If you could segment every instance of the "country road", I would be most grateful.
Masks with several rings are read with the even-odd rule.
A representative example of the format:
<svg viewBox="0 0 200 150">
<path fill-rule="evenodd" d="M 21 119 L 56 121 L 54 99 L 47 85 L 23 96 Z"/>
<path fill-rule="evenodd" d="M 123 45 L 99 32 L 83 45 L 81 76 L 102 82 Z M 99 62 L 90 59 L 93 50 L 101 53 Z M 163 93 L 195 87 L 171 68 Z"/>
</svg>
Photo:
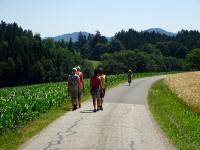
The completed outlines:
<svg viewBox="0 0 200 150">
<path fill-rule="evenodd" d="M 158 127 L 153 120 L 147 106 L 147 97 L 148 91 L 152 83 L 164 77 L 162 76 L 157 77 L 151 77 L 134 80 L 130 86 L 126 83 L 121 84 L 118 86 L 107 91 L 106 94 L 104 106 L 104 110 L 99 112 L 93 113 L 92 101 L 85 102 L 82 106 L 82 108 L 72 112 L 69 112 L 64 115 L 56 120 L 40 133 L 34 137 L 26 143 L 20 147 L 20 149 L 29 150 L 73 150 L 71 149 L 80 150 L 127 150 L 170 150 L 174 148 L 170 145 L 160 132 Z"/>
</svg>

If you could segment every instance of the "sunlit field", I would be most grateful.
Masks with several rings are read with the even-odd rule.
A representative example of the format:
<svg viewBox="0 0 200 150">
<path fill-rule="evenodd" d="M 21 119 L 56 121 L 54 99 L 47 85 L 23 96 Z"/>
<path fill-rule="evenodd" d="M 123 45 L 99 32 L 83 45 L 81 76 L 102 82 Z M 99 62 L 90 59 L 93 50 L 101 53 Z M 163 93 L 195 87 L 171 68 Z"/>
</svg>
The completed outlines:
<svg viewBox="0 0 200 150">
<path fill-rule="evenodd" d="M 167 76 L 166 80 L 165 78 L 165 83 L 168 85 L 171 90 L 175 92 L 175 94 L 190 106 L 195 110 L 200 112 L 200 71 L 196 71 L 198 72 L 193 72 L 183 73 L 175 74 Z"/>
<path fill-rule="evenodd" d="M 19 126 L 20 125 L 24 124 L 43 113 L 44 113 L 49 110 L 54 106 L 59 106 L 63 104 L 65 102 L 70 100 L 70 98 L 67 92 L 67 86 L 66 82 L 60 82 L 56 83 L 52 83 L 40 84 L 28 86 L 24 86 L 9 88 L 4 88 L 0 89 L 0 130 L 7 128 L 15 128 Z M 109 81 L 109 85 L 112 85 L 125 79 L 126 79 L 126 74 L 123 74 L 119 75 L 108 76 Z M 88 79 L 86 80 L 85 81 L 85 87 L 84 94 L 88 94 L 89 92 L 89 79 Z"/>
</svg>

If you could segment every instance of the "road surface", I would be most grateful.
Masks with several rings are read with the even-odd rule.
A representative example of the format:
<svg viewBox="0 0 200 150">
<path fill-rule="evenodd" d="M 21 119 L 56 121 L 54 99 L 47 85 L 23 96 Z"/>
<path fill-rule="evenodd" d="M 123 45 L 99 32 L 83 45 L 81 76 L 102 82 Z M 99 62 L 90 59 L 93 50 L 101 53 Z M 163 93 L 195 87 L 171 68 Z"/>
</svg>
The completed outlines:
<svg viewBox="0 0 200 150">
<path fill-rule="evenodd" d="M 67 113 L 61 117 L 56 120 L 40 133 L 34 137 L 26 143 L 20 147 L 20 149 L 27 150 L 73 150 L 71 149 L 80 150 L 149 150 L 169 150 L 174 149 L 167 141 L 160 132 L 158 127 L 153 120 L 149 112 L 147 104 L 147 98 L 148 90 L 153 82 L 164 77 L 163 76 L 151 77 L 134 80 L 130 86 L 126 83 L 121 84 L 118 86 L 106 92 L 106 94 L 104 106 L 104 110 L 99 112 L 93 113 L 92 101 L 86 102 L 82 105 L 82 108 L 72 112 Z"/>
</svg>

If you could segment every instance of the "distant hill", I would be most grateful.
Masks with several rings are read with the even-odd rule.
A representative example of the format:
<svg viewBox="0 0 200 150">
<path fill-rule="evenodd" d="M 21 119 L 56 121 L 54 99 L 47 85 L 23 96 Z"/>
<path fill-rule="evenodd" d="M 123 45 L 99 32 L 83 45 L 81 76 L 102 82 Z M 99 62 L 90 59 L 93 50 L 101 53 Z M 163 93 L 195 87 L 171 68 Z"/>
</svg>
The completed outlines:
<svg viewBox="0 0 200 150">
<path fill-rule="evenodd" d="M 65 41 L 70 41 L 70 39 L 71 37 L 73 42 L 74 42 L 78 41 L 78 37 L 80 32 L 73 32 L 74 33 L 69 33 L 57 36 L 53 37 L 48 37 L 46 38 L 51 38 L 55 41 L 61 41 L 63 39 Z M 94 35 L 92 33 L 86 32 L 81 32 L 81 33 L 87 37 L 90 35 Z M 107 37 L 106 36 L 107 40 L 111 40 L 112 37 Z"/>
<path fill-rule="evenodd" d="M 63 39 L 65 41 L 70 41 L 70 39 L 71 37 L 73 42 L 74 42 L 78 41 L 78 37 L 80 32 L 72 32 L 74 33 L 69 33 L 61 35 L 60 35 L 53 37 L 48 37 L 46 38 L 51 38 L 55 41 L 61 41 Z M 149 32 L 154 32 L 164 34 L 170 36 L 176 36 L 176 33 L 168 32 L 160 28 L 151 28 L 147 30 L 144 31 Z M 87 38 L 89 34 L 92 35 L 94 34 L 87 32 L 82 32 L 82 34 L 86 36 Z M 111 40 L 113 36 L 109 37 L 105 37 L 108 38 L 106 39 L 110 41 Z"/>
<path fill-rule="evenodd" d="M 147 30 L 144 31 L 149 32 L 153 32 L 163 34 L 170 36 L 176 36 L 176 33 L 166 31 L 160 28 L 151 28 Z"/>
<path fill-rule="evenodd" d="M 71 37 L 73 42 L 74 42 L 78 41 L 78 37 L 80 32 L 72 32 L 74 33 L 69 33 L 57 36 L 53 37 L 49 37 L 47 38 L 51 38 L 55 41 L 59 41 L 63 40 L 66 41 L 70 41 L 70 39 Z M 82 32 L 82 34 L 86 36 L 87 38 L 89 34 L 93 35 L 93 34 L 86 32 Z"/>
</svg>

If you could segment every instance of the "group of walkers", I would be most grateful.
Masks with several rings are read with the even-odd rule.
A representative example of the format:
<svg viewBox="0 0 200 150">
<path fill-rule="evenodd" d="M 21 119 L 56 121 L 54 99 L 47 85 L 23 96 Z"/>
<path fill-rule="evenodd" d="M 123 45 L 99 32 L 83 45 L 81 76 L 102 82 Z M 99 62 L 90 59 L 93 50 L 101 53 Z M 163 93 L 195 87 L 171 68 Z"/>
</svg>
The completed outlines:
<svg viewBox="0 0 200 150">
<path fill-rule="evenodd" d="M 94 112 L 101 110 L 103 110 L 103 99 L 105 95 L 105 90 L 107 82 L 107 78 L 106 75 L 103 74 L 103 68 L 99 68 L 94 70 L 94 74 L 90 80 L 90 92 L 93 100 Z M 72 72 L 68 77 L 68 91 L 71 97 L 72 103 L 72 110 L 77 110 L 75 109 L 81 108 L 81 97 L 83 93 L 84 89 L 84 81 L 83 74 L 81 71 L 80 66 L 79 66 L 72 68 Z"/>
<path fill-rule="evenodd" d="M 91 78 L 90 83 L 90 92 L 92 96 L 94 109 L 94 112 L 101 110 L 103 110 L 103 99 L 105 95 L 105 90 L 107 82 L 107 78 L 106 75 L 103 74 L 103 68 L 98 68 L 100 69 L 95 69 L 94 72 L 94 76 Z"/>
</svg>

